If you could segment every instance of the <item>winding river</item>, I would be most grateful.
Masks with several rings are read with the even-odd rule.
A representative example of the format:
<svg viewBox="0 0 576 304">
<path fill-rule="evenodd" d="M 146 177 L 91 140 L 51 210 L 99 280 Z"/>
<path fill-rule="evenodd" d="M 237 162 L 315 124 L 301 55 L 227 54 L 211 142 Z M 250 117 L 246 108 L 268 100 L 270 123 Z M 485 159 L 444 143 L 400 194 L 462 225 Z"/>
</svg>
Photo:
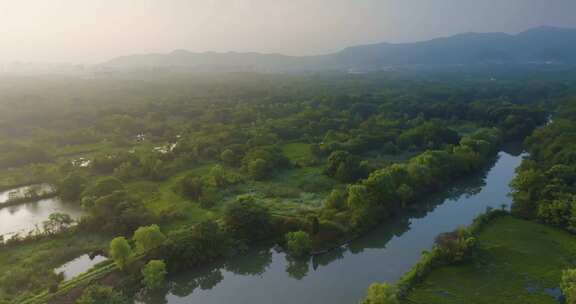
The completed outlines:
<svg viewBox="0 0 576 304">
<path fill-rule="evenodd" d="M 516 146 L 500 152 L 489 169 L 454 185 L 451 189 L 418 204 L 418 209 L 411 210 L 347 245 L 307 261 L 291 259 L 271 245 L 255 248 L 243 255 L 232 258 L 220 264 L 171 277 L 165 290 L 143 296 L 137 302 L 149 304 L 186 304 L 190 303 L 217 304 L 233 303 L 238 304 L 273 303 L 278 304 L 305 304 L 320 303 L 343 304 L 356 303 L 364 296 L 369 283 L 385 281 L 394 282 L 418 260 L 422 251 L 430 249 L 436 236 L 440 233 L 455 230 L 458 226 L 470 224 L 474 218 L 488 207 L 498 208 L 511 203 L 509 184 L 523 156 Z"/>
</svg>

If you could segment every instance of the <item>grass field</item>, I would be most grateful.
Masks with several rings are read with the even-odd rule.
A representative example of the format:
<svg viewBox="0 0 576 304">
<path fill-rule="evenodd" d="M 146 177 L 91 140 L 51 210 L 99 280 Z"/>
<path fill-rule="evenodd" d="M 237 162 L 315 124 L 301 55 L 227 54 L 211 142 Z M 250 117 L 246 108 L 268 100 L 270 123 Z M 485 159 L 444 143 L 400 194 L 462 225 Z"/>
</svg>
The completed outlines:
<svg viewBox="0 0 576 304">
<path fill-rule="evenodd" d="M 287 157 L 294 163 L 304 163 L 310 160 L 312 156 L 310 148 L 310 144 L 299 142 L 293 143 L 287 143 L 282 146 L 282 150 L 283 154 Z"/>
<path fill-rule="evenodd" d="M 471 262 L 461 265 L 441 267 L 432 271 L 409 295 L 405 303 L 447 304 L 456 303 L 524 304 L 533 303 L 558 303 L 560 277 L 563 269 L 574 266 L 576 251 L 576 237 L 557 229 L 508 216 L 497 219 L 479 234 L 479 246 Z"/>
<path fill-rule="evenodd" d="M 205 164 L 192 169 L 181 172 L 162 182 L 142 181 L 132 182 L 127 185 L 128 191 L 143 201 L 149 210 L 158 215 L 166 211 L 180 210 L 185 217 L 185 220 L 174 221 L 163 228 L 170 230 L 185 225 L 198 223 L 211 218 L 218 212 L 217 208 L 207 209 L 203 209 L 195 202 L 193 202 L 179 194 L 176 190 L 178 184 L 183 177 L 191 173 L 198 176 L 206 175 L 215 164 Z"/>
</svg>

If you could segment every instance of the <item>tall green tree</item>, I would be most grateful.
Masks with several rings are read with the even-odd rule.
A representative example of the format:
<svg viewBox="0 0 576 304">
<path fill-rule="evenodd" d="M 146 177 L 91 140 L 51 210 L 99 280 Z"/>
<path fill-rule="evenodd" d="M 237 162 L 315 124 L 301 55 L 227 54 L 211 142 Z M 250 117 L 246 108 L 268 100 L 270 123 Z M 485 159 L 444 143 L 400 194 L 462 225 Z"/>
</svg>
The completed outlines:
<svg viewBox="0 0 576 304">
<path fill-rule="evenodd" d="M 161 231 L 158 225 L 154 225 L 146 226 L 138 228 L 134 233 L 133 237 L 136 247 L 136 251 L 140 253 L 144 253 L 159 247 L 166 241 L 166 237 Z"/>
<path fill-rule="evenodd" d="M 369 227 L 377 223 L 378 214 L 382 212 L 377 212 L 375 207 L 368 194 L 368 188 L 363 185 L 350 185 L 348 188 L 347 205 L 352 214 L 350 220 L 352 226 L 360 230 L 364 229 L 365 227 Z"/>
<path fill-rule="evenodd" d="M 248 165 L 248 172 L 251 177 L 256 180 L 261 180 L 268 176 L 269 172 L 268 169 L 268 165 L 266 161 L 262 159 L 256 159 L 254 160 L 249 162 Z"/>
<path fill-rule="evenodd" d="M 84 190 L 87 180 L 82 176 L 75 173 L 71 173 L 65 177 L 59 184 L 58 190 L 61 198 L 66 201 L 70 201 L 79 200 L 82 192 Z"/>
<path fill-rule="evenodd" d="M 184 177 L 180 182 L 180 186 L 182 194 L 189 198 L 193 200 L 198 200 L 202 196 L 204 189 L 204 181 L 199 177 L 193 174 L 189 174 Z"/>
<path fill-rule="evenodd" d="M 50 214 L 48 220 L 43 222 L 43 227 L 45 232 L 51 234 L 56 233 L 65 229 L 71 225 L 74 221 L 69 214 L 55 212 Z"/>
<path fill-rule="evenodd" d="M 211 168 L 209 175 L 211 183 L 217 188 L 221 188 L 225 186 L 227 182 L 226 173 L 225 169 L 220 165 L 216 165 Z"/>
<path fill-rule="evenodd" d="M 117 237 L 112 240 L 110 244 L 109 253 L 111 257 L 115 262 L 118 267 L 122 270 L 126 267 L 129 262 L 132 255 L 132 249 L 126 238 L 122 237 Z"/>
</svg>

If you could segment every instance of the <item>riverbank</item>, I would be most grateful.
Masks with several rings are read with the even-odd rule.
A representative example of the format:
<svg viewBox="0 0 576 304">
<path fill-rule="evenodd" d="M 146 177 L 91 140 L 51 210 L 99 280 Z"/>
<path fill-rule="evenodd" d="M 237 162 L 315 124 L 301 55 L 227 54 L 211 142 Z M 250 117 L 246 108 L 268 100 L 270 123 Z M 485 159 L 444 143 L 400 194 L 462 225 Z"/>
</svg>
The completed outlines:
<svg viewBox="0 0 576 304">
<path fill-rule="evenodd" d="M 393 222 L 395 218 L 404 218 L 401 214 L 414 208 L 420 209 L 420 205 L 425 206 L 423 215 L 430 211 L 430 202 L 425 199 L 417 199 L 417 197 L 421 197 L 426 193 L 442 193 L 441 189 L 449 189 L 455 187 L 454 183 L 466 178 L 462 176 L 473 176 L 480 172 L 484 171 L 489 164 L 493 164 L 495 158 L 491 155 L 495 155 L 500 142 L 498 134 L 495 130 L 485 130 L 485 133 L 479 133 L 469 140 L 481 140 L 477 138 L 486 138 L 491 140 L 489 142 L 483 141 L 485 144 L 482 154 L 478 153 L 476 157 L 470 160 L 460 159 L 458 152 L 452 151 L 428 151 L 412 158 L 404 164 L 398 164 L 393 168 L 409 171 L 411 167 L 417 164 L 421 170 L 426 170 L 433 172 L 437 175 L 442 171 L 450 172 L 451 174 L 443 178 L 442 182 L 427 181 L 427 179 L 415 179 L 409 182 L 410 186 L 416 189 L 426 190 L 426 192 L 420 192 L 418 196 L 413 196 L 412 203 L 401 206 L 395 206 L 394 213 L 384 212 L 385 216 L 379 217 L 383 220 Z M 324 243 L 319 243 L 333 246 L 349 237 L 353 237 L 361 231 L 365 233 L 370 228 L 376 223 L 366 224 L 361 224 L 362 230 L 350 229 L 350 234 L 342 235 L 344 238 L 326 238 L 326 232 L 330 232 L 330 226 L 325 224 L 320 223 L 317 238 L 326 242 Z M 275 224 L 270 227 L 278 233 L 276 236 L 281 237 L 287 229 L 294 230 L 294 224 L 301 229 L 306 229 L 308 221 L 309 216 L 301 216 L 296 223 L 282 219 L 274 220 Z M 308 273 L 309 261 L 298 260 L 286 255 L 289 265 L 287 271 L 290 277 L 301 279 Z M 366 184 L 374 189 L 381 183 L 385 183 L 386 178 L 390 178 L 394 181 L 391 175 L 388 176 L 388 167 L 376 172 L 375 176 L 383 176 L 383 181 L 379 178 L 373 179 L 369 178 L 356 186 L 364 187 L 363 184 Z M 461 166 L 456 171 L 453 167 L 450 171 L 446 168 L 449 163 L 455 163 Z M 352 243 L 357 243 L 358 239 L 347 243 L 344 247 L 353 247 Z M 432 210 L 438 204 L 442 204 L 445 200 L 441 200 L 437 203 L 432 203 Z M 327 251 L 324 255 L 329 256 L 333 254 L 331 251 Z M 467 190 L 462 193 L 473 193 L 475 190 Z M 338 252 L 343 246 L 339 246 L 333 251 Z M 313 260 L 323 260 L 316 255 Z M 74 287 L 69 283 L 65 283 L 66 287 Z M 507 168 L 507 171 L 513 172 L 513 168 Z M 454 195 L 454 191 L 448 191 L 450 195 Z M 383 209 L 374 208 L 374 212 L 378 211 Z M 481 188 L 483 175 L 480 179 L 480 186 Z M 464 143 L 459 147 L 468 147 Z M 373 217 L 367 216 L 368 221 Z M 441 165 L 436 161 L 443 161 Z M 498 156 L 505 157 L 502 153 Z M 517 159 L 522 156 L 516 156 Z M 318 237 L 323 234 L 324 237 Z M 425 246 L 422 250 L 427 249 Z M 474 218 L 473 214 L 470 218 Z M 407 203 L 411 201 L 406 200 Z M 501 193 L 507 193 L 507 191 Z"/>
<path fill-rule="evenodd" d="M 234 302 L 239 303 L 324 303 L 347 304 L 356 302 L 364 295 L 366 287 L 373 281 L 396 281 L 419 260 L 421 252 L 432 247 L 436 235 L 471 223 L 474 218 L 485 211 L 487 207 L 499 208 L 503 204 L 510 205 L 508 184 L 523 156 L 500 152 L 496 163 L 485 171 L 460 181 L 448 189 L 421 202 L 403 216 L 395 217 L 349 243 L 309 260 L 294 259 L 272 246 L 256 246 L 244 254 L 231 257 L 213 266 L 184 272 L 169 276 L 169 287 L 142 301 L 147 304 L 200 302 L 209 304 Z M 246 291 L 238 294 L 239 288 Z"/>
<path fill-rule="evenodd" d="M 47 183 L 42 183 L 40 184 L 34 184 L 24 185 L 4 190 L 0 190 L 0 209 L 8 207 L 46 199 L 51 198 L 58 196 L 58 191 L 55 186 Z"/>
<path fill-rule="evenodd" d="M 558 229 L 509 216 L 505 216 L 496 219 L 484 228 L 478 235 L 478 247 L 474 251 L 471 261 L 466 263 L 435 268 L 409 293 L 403 303 L 449 304 L 454 303 L 488 303 L 492 304 L 557 303 L 560 295 L 559 287 L 562 270 L 573 266 L 573 258 L 576 253 L 576 237 Z"/>
<path fill-rule="evenodd" d="M 0 208 L 0 235 L 6 240 L 10 239 L 14 237 L 23 238 L 31 233 L 36 234 L 42 232 L 42 226 L 44 221 L 49 219 L 51 213 L 65 213 L 71 216 L 72 219 L 77 220 L 86 213 L 80 205 L 80 204 L 72 202 L 68 203 L 61 200 L 57 197 L 42 199 L 37 201 L 19 204 L 5 208 Z"/>
<path fill-rule="evenodd" d="M 5 202 L 0 203 L 0 209 L 17 205 L 29 203 L 56 197 L 58 196 L 58 192 L 54 191 L 55 192 L 46 193 L 33 196 L 23 197 L 18 198 L 9 200 Z"/>
<path fill-rule="evenodd" d="M 501 183 L 501 179 L 507 180 L 512 177 L 515 168 L 521 159 L 521 155 L 514 156 L 501 151 L 496 159 L 482 170 L 453 184 L 447 189 L 420 201 L 407 210 L 353 240 L 309 260 L 292 258 L 272 245 L 256 245 L 246 252 L 215 263 L 214 266 L 191 270 L 173 275 L 175 289 L 182 282 L 213 280 L 215 272 L 234 281 L 248 282 L 256 280 L 256 285 L 277 283 L 294 288 L 302 295 L 302 301 L 306 302 L 304 297 L 333 297 L 316 293 L 310 296 L 310 290 L 302 291 L 302 284 L 316 284 L 320 286 L 332 283 L 337 285 L 344 284 L 349 286 L 336 293 L 341 299 L 333 298 L 334 303 L 348 303 L 360 297 L 369 280 L 382 276 L 373 270 L 381 270 L 381 266 L 388 268 L 388 273 L 393 269 L 393 275 L 398 277 L 416 262 L 421 251 L 430 247 L 437 230 L 443 231 L 447 224 L 453 229 L 459 225 L 466 224 L 487 207 L 486 201 L 496 201 L 500 203 L 508 191 L 507 182 Z M 97 276 L 93 276 L 89 273 L 82 275 L 82 279 L 66 283 L 57 294 L 62 295 L 65 290 L 72 290 L 76 283 L 83 285 L 114 269 L 96 270 Z M 467 209 L 458 211 L 459 215 L 455 218 L 444 212 L 459 206 L 467 206 Z M 399 238 L 403 233 L 407 239 L 417 238 L 419 246 L 415 247 Z M 208 290 L 222 283 L 226 285 L 228 281 L 217 281 L 205 286 Z M 382 260 L 373 262 L 374 256 L 363 251 L 375 251 Z M 357 283 L 351 284 L 341 273 L 345 272 Z M 348 260 L 342 266 L 335 262 L 344 257 Z M 426 222 L 426 217 L 434 228 L 421 226 Z M 51 294 L 45 293 L 40 299 L 51 298 Z M 366 264 L 366 267 L 359 268 L 353 263 Z M 398 250 L 406 252 L 401 256 L 395 255 Z M 382 261 L 388 261 L 397 265 L 391 268 L 389 264 Z M 259 293 L 254 292 L 243 296 L 254 296 Z M 152 299 L 145 303 L 159 303 Z M 250 277 L 260 273 L 262 277 Z M 222 296 L 232 295 L 225 291 Z M 485 195 L 489 195 L 492 199 L 485 199 Z M 269 282 L 264 282 L 265 278 L 270 278 Z M 221 303 L 220 300 L 208 303 Z M 371 275 L 366 277 L 363 271 Z M 165 298 L 174 298 L 170 294 Z M 206 299 L 218 298 L 210 296 Z M 350 292 L 350 286 L 355 291 Z M 484 185 L 487 189 L 481 190 Z M 165 291 L 171 293 L 171 289 Z"/>
</svg>

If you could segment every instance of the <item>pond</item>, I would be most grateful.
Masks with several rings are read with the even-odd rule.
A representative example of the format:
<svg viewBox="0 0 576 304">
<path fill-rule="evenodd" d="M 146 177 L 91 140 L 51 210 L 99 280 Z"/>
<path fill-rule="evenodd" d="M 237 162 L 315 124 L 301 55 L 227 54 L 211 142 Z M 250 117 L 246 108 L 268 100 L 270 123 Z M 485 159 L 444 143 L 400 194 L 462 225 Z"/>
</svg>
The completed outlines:
<svg viewBox="0 0 576 304">
<path fill-rule="evenodd" d="M 7 202 L 11 199 L 18 199 L 23 198 L 29 193 L 33 192 L 37 195 L 42 195 L 47 193 L 51 193 L 55 191 L 53 187 L 49 184 L 36 184 L 34 185 L 29 185 L 15 188 L 3 191 L 0 192 L 0 205 Z"/>
<path fill-rule="evenodd" d="M 252 249 L 246 254 L 232 258 L 218 265 L 177 275 L 170 278 L 166 290 L 147 295 L 138 302 L 150 304 L 168 303 L 173 304 L 195 303 L 212 304 L 234 303 L 238 304 L 273 303 L 277 304 L 308 303 L 320 303 L 343 304 L 357 303 L 365 294 L 370 283 L 386 281 L 393 282 L 412 267 L 420 257 L 422 251 L 430 249 L 436 236 L 443 232 L 451 231 L 462 225 L 470 224 L 475 217 L 485 211 L 487 207 L 509 206 L 511 202 L 509 184 L 523 156 L 520 151 L 499 153 L 492 166 L 484 172 L 460 182 L 447 191 L 422 202 L 415 208 L 381 226 L 347 245 L 307 261 L 293 260 L 270 245 Z"/>
<path fill-rule="evenodd" d="M 69 203 L 62 202 L 57 196 L 52 198 L 43 199 L 33 202 L 24 203 L 12 206 L 5 207 L 0 210 L 0 235 L 3 235 L 5 239 L 9 238 L 16 233 L 23 235 L 38 228 L 42 228 L 42 222 L 48 219 L 50 214 L 56 212 L 65 213 L 69 214 L 72 218 L 76 219 L 83 215 L 83 211 L 79 204 Z"/>
<path fill-rule="evenodd" d="M 64 280 L 68 280 L 75 277 L 80 274 L 85 272 L 97 264 L 108 259 L 101 255 L 97 255 L 92 257 L 88 254 L 84 254 L 70 261 L 59 267 L 54 270 L 55 273 L 63 273 L 64 277 Z"/>
</svg>

